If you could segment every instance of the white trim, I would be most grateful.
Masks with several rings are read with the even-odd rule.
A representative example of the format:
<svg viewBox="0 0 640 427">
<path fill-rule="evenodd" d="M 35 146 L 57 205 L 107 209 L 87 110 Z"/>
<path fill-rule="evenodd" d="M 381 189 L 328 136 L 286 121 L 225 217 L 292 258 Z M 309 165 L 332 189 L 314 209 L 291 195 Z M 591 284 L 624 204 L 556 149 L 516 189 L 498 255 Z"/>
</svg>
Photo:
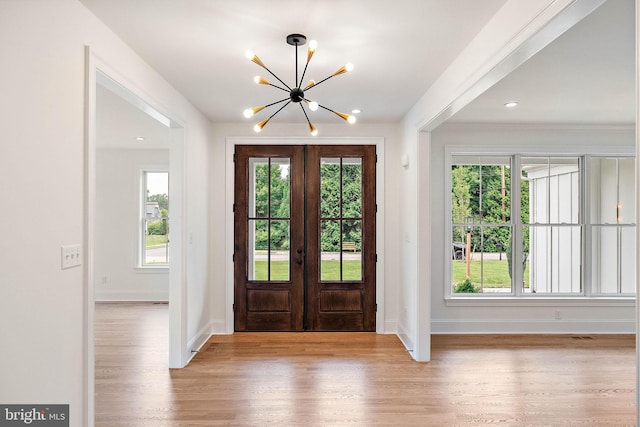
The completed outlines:
<svg viewBox="0 0 640 427">
<path fill-rule="evenodd" d="M 192 360 L 207 342 L 212 335 L 211 331 L 213 328 L 211 322 L 200 329 L 191 340 L 190 339 L 187 346 L 190 350 L 190 354 L 188 358 L 187 364 Z"/>
<path fill-rule="evenodd" d="M 445 299 L 445 305 L 453 307 L 502 307 L 506 306 L 525 307 L 580 307 L 633 307 L 635 304 L 635 298 L 631 297 L 581 297 L 571 296 L 561 297 L 550 295 L 541 297 L 537 296 L 518 297 L 511 295 L 507 295 L 503 297 L 496 297 L 489 295 L 480 298 L 474 297 L 465 297 L 461 295 Z"/>
<path fill-rule="evenodd" d="M 84 425 L 93 426 L 95 413 L 94 398 L 95 355 L 94 346 L 94 317 L 95 231 L 96 181 L 96 154 L 97 150 L 96 137 L 96 88 L 98 72 L 104 74 L 166 117 L 175 117 L 175 114 L 166 114 L 167 109 L 160 106 L 150 97 L 98 55 L 90 46 L 85 46 L 85 181 L 84 252 L 85 266 L 83 271 L 85 287 L 84 299 L 83 303 L 85 308 L 83 342 L 84 363 L 83 370 L 86 376 L 83 392 L 86 419 L 82 421 Z M 188 361 L 186 342 L 186 285 L 186 250 L 183 246 L 186 224 L 186 203 L 179 203 L 185 199 L 180 197 L 185 187 L 185 166 L 186 152 L 185 135 L 187 130 L 183 121 L 172 118 L 170 153 L 170 188 L 179 196 L 172 198 L 178 201 L 173 210 L 173 221 L 175 233 L 171 250 L 170 288 L 169 321 L 169 367 L 184 367 Z"/>
<path fill-rule="evenodd" d="M 415 345 L 409 333 L 403 328 L 401 324 L 398 324 L 396 333 L 398 337 L 405 347 L 409 353 L 413 356 Z"/>
<path fill-rule="evenodd" d="M 95 410 L 95 370 L 94 309 L 95 243 L 96 177 L 96 74 L 96 60 L 89 46 L 85 46 L 85 159 L 85 178 L 84 231 L 84 246 L 83 257 L 85 261 L 83 275 L 84 288 L 83 303 L 84 324 L 83 329 L 83 373 L 85 381 L 83 383 L 83 411 L 85 418 L 79 423 L 90 427 L 94 426 Z"/>
<path fill-rule="evenodd" d="M 635 184 L 636 216 L 640 215 L 640 0 L 635 0 L 635 23 L 636 27 L 635 36 L 635 53 L 636 57 L 635 66 L 635 74 L 636 78 L 635 95 L 636 118 L 635 125 L 635 147 L 636 161 Z M 637 416 L 636 425 L 640 425 L 640 304 L 638 304 L 636 297 L 636 396 L 635 403 Z M 636 269 L 640 262 L 640 227 L 636 227 Z M 640 274 L 636 274 L 636 296 L 640 294 Z"/>
<path fill-rule="evenodd" d="M 376 172 L 376 201 L 378 208 L 376 220 L 376 245 L 378 260 L 376 267 L 376 301 L 378 308 L 376 315 L 376 333 L 385 333 L 384 287 L 384 233 L 385 229 L 384 174 L 385 142 L 383 137 L 310 137 L 306 138 L 296 137 L 227 137 L 225 141 L 226 176 L 225 181 L 225 239 L 227 259 L 225 263 L 225 281 L 226 296 L 225 301 L 226 313 L 225 317 L 226 325 L 225 330 L 227 334 L 234 333 L 234 318 L 233 314 L 234 292 L 233 262 L 232 258 L 234 251 L 234 216 L 233 212 L 234 194 L 234 167 L 233 158 L 235 145 L 375 145 L 377 157 Z"/>
<path fill-rule="evenodd" d="M 119 290 L 115 291 L 103 290 L 99 290 L 95 291 L 95 302 L 169 302 L 169 291 L 138 290 L 132 289 L 134 290 Z"/>
<path fill-rule="evenodd" d="M 551 319 L 547 320 L 533 319 L 526 320 L 502 319 L 444 320 L 432 319 L 432 334 L 573 334 L 577 333 L 584 334 L 596 334 L 600 333 L 613 334 L 635 334 L 635 321 L 631 320 L 579 320 Z"/>
<path fill-rule="evenodd" d="M 228 335 L 227 331 L 226 330 L 226 322 L 221 320 L 215 320 L 210 323 L 210 331 L 211 335 Z"/>
</svg>

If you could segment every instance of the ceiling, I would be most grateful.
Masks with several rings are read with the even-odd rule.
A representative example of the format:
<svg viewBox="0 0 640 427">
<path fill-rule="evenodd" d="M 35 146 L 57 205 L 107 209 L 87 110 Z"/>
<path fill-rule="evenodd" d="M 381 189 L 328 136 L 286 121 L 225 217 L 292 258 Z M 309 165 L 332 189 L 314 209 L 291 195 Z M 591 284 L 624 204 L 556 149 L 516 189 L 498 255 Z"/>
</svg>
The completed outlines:
<svg viewBox="0 0 640 427">
<path fill-rule="evenodd" d="M 398 122 L 503 4 L 506 0 L 361 0 L 355 1 L 319 0 L 214 0 L 80 0 L 213 122 L 243 122 L 242 112 L 245 108 L 266 104 L 288 96 L 277 89 L 252 83 L 255 74 L 276 82 L 265 70 L 247 60 L 243 52 L 252 49 L 268 67 L 288 84 L 293 85 L 295 48 L 286 43 L 286 34 L 298 32 L 318 41 L 318 48 L 310 64 L 305 78 L 322 79 L 347 62 L 355 63 L 355 71 L 337 77 L 307 92 L 306 96 L 336 110 L 349 113 L 354 107 L 362 110 L 357 121 L 364 123 Z M 635 67 L 634 0 L 610 0 L 596 10 L 450 119 L 453 123 L 583 123 L 634 124 Z M 284 123 L 304 120 L 300 110 L 290 105 L 273 119 Z M 334 122 L 339 119 L 325 111 L 310 112 L 310 120 L 315 123 Z M 251 122 L 268 117 L 277 107 L 259 113 Z M 299 50 L 301 74 L 307 46 Z M 505 109 L 506 101 L 519 101 L 518 108 Z"/>
<path fill-rule="evenodd" d="M 635 17 L 634 0 L 609 0 L 522 65 L 456 114 L 448 122 L 495 123 L 525 123 L 619 125 L 627 125 L 635 123 Z M 516 108 L 506 109 L 504 103 L 514 101 L 519 103 Z"/>
<path fill-rule="evenodd" d="M 368 123 L 395 122 L 400 120 L 460 52 L 505 2 L 505 0 L 296 0 L 188 0 L 80 0 L 88 8 L 213 122 L 241 122 L 247 120 L 241 115 L 244 109 L 276 101 L 288 96 L 276 88 L 253 84 L 253 76 L 258 75 L 276 81 L 262 69 L 245 58 L 245 50 L 252 49 L 272 71 L 291 86 L 295 75 L 295 48 L 286 43 L 286 35 L 299 32 L 319 42 L 305 78 L 321 80 L 349 61 L 356 65 L 352 72 L 332 79 L 305 94 L 332 109 L 349 113 L 355 108 L 362 110 L 357 121 Z M 303 121 L 303 113 L 290 105 L 273 119 L 284 123 Z M 333 122 L 340 119 L 330 113 L 320 110 L 309 116 L 314 123 Z M 304 64 L 306 46 L 300 49 L 300 69 Z M 257 118 L 267 117 L 275 110 L 260 112 Z"/>
</svg>

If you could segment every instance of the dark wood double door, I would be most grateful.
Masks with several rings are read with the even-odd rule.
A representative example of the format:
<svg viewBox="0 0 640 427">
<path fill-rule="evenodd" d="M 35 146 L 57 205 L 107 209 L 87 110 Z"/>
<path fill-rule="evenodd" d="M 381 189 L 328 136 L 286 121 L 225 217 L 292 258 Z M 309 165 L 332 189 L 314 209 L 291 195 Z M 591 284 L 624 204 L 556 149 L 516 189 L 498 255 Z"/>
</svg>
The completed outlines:
<svg viewBox="0 0 640 427">
<path fill-rule="evenodd" d="M 308 146 L 294 145 L 249 146 L 239 145 L 235 150 L 234 257 L 234 314 L 236 331 L 375 331 L 376 246 L 375 231 L 376 208 L 375 199 L 375 146 Z"/>
</svg>

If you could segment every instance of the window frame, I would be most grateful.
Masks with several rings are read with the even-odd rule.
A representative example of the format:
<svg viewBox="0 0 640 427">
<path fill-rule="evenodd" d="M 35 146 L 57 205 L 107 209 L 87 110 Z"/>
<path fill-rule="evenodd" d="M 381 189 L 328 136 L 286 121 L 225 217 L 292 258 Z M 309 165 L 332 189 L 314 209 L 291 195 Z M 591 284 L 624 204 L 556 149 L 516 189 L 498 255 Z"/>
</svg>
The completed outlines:
<svg viewBox="0 0 640 427">
<path fill-rule="evenodd" d="M 148 272 L 153 270 L 164 271 L 168 270 L 170 266 L 170 260 L 165 264 L 149 264 L 145 263 L 146 253 L 146 210 L 147 196 L 146 192 L 147 188 L 147 173 L 167 173 L 167 184 L 169 185 L 170 178 L 169 174 L 170 172 L 168 167 L 164 165 L 155 165 L 153 166 L 144 166 L 139 169 L 139 174 L 138 178 L 139 186 L 139 194 L 138 198 L 139 204 L 139 211 L 136 230 L 138 234 L 135 267 L 139 271 Z"/>
<path fill-rule="evenodd" d="M 593 226 L 598 224 L 591 224 L 590 214 L 591 206 L 590 167 L 592 158 L 626 158 L 635 160 L 636 155 L 628 153 L 582 153 L 568 152 L 562 153 L 551 150 L 531 153 L 502 150 L 461 150 L 454 146 L 445 146 L 444 178 L 444 218 L 445 222 L 444 253 L 450 252 L 453 241 L 452 235 L 453 227 L 451 170 L 456 157 L 474 157 L 478 158 L 495 157 L 511 157 L 511 177 L 510 182 L 511 200 L 510 210 L 511 214 L 509 225 L 511 229 L 512 248 L 522 248 L 524 226 L 531 225 L 523 223 L 520 217 L 521 207 L 521 159 L 528 157 L 548 157 L 552 158 L 573 157 L 579 160 L 579 184 L 578 205 L 580 210 L 576 226 L 580 226 L 581 234 L 580 253 L 580 293 L 547 293 L 541 294 L 525 292 L 523 286 L 517 286 L 512 278 L 510 293 L 477 293 L 473 294 L 453 293 L 452 284 L 452 256 L 444 256 L 444 297 L 447 303 L 453 305 L 475 305 L 483 302 L 490 306 L 500 301 L 508 301 L 519 304 L 533 305 L 542 304 L 555 300 L 561 300 L 565 303 L 581 305 L 590 301 L 615 305 L 635 300 L 635 294 L 625 293 L 596 293 L 591 271 L 592 241 Z M 523 267 L 518 263 L 512 263 L 512 277 L 518 277 Z M 637 227 L 637 212 L 632 225 L 624 224 L 623 227 Z M 517 256 L 521 256 L 523 249 L 519 249 Z"/>
</svg>

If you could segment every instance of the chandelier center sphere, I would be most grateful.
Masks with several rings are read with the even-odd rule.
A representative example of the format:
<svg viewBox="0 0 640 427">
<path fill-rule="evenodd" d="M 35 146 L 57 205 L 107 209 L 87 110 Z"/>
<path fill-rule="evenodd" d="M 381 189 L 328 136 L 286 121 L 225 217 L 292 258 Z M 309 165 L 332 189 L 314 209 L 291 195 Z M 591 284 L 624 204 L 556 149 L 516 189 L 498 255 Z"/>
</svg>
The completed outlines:
<svg viewBox="0 0 640 427">
<path fill-rule="evenodd" d="M 292 102 L 297 103 L 298 103 L 304 100 L 304 92 L 302 89 L 298 88 L 293 88 L 290 92 L 290 98 Z"/>
</svg>

